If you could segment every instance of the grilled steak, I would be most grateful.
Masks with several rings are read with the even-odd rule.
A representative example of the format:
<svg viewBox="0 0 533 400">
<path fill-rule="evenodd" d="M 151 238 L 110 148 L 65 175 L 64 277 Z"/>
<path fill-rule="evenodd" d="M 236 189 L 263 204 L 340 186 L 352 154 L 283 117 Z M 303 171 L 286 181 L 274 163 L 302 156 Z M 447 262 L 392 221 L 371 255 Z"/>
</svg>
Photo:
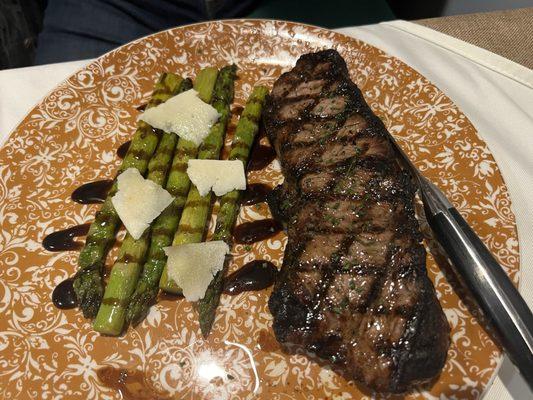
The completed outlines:
<svg viewBox="0 0 533 400">
<path fill-rule="evenodd" d="M 265 109 L 264 120 L 266 132 L 278 155 L 286 181 L 273 192 L 269 202 L 274 214 L 285 221 L 289 238 L 281 272 L 269 301 L 269 307 L 274 317 L 273 328 L 279 343 L 301 346 L 341 368 L 346 375 L 374 390 L 389 392 L 403 392 L 438 375 L 444 364 L 449 344 L 449 327 L 426 271 L 426 255 L 413 207 L 415 188 L 410 174 L 401 168 L 383 123 L 371 111 L 358 88 L 350 79 L 345 62 L 335 50 L 328 50 L 302 56 L 292 70 L 282 75 L 275 84 Z"/>
</svg>

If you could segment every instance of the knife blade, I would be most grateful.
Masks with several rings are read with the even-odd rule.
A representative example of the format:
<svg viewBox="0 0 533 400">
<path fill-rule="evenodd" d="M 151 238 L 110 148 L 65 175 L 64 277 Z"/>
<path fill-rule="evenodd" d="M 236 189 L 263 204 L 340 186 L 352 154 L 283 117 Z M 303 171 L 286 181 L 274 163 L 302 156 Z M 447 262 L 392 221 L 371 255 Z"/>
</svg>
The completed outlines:
<svg viewBox="0 0 533 400">
<path fill-rule="evenodd" d="M 524 300 L 504 270 L 479 237 L 438 187 L 422 175 L 392 136 L 391 142 L 401 156 L 405 164 L 417 181 L 419 191 L 424 207 L 426 218 L 437 240 L 446 253 L 458 275 L 468 288 L 494 331 L 500 344 L 511 360 L 525 379 L 529 386 L 533 391 L 533 314 Z"/>
</svg>

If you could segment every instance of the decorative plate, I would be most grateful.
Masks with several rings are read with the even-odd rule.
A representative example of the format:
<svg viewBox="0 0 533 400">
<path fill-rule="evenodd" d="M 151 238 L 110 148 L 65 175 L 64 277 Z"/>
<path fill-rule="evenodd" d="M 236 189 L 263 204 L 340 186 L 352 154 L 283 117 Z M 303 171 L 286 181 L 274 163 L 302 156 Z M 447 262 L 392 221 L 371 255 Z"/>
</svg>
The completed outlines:
<svg viewBox="0 0 533 400">
<path fill-rule="evenodd" d="M 519 256 L 515 222 L 506 188 L 492 155 L 467 118 L 441 91 L 404 63 L 365 43 L 325 29 L 288 22 L 261 20 L 239 20 L 203 23 L 177 28 L 137 40 L 99 58 L 58 86 L 31 111 L 12 134 L 0 153 L 0 335 L 0 397 L 7 399 L 130 398 L 132 391 L 138 398 L 221 399 L 263 398 L 268 399 L 368 399 L 372 396 L 330 370 L 319 366 L 304 354 L 289 355 L 282 352 L 274 338 L 267 303 L 270 290 L 223 297 L 212 334 L 207 341 L 201 338 L 195 309 L 187 301 L 162 299 L 141 325 L 118 338 L 99 336 L 77 310 L 60 311 L 51 304 L 53 287 L 76 271 L 77 252 L 46 252 L 40 242 L 52 231 L 91 221 L 97 206 L 80 205 L 69 199 L 73 189 L 85 182 L 113 177 L 119 163 L 114 151 L 134 133 L 138 106 L 148 99 L 154 82 L 163 70 L 191 77 L 206 65 L 222 66 L 235 61 L 239 68 L 235 105 L 242 105 L 254 84 L 271 85 L 282 71 L 291 68 L 300 54 L 326 48 L 336 48 L 346 60 L 354 81 L 359 85 L 372 109 L 380 116 L 425 175 L 443 189 L 516 282 L 518 278 Z M 407 398 L 444 398 L 479 399 L 498 368 L 502 354 L 485 330 L 446 264 L 434 260 L 442 258 L 429 239 L 428 269 L 452 329 L 450 350 L 443 372 L 430 389 L 413 391 Z M 286 238 L 283 233 L 253 245 L 251 252 L 239 244 L 233 248 L 232 270 L 255 258 L 269 259 L 280 267 Z M 121 368 L 131 372 L 122 375 L 123 389 L 107 387 L 96 374 L 103 367 Z M 273 186 L 281 181 L 278 164 L 274 161 L 265 170 L 249 173 L 249 182 L 263 182 Z M 242 208 L 239 220 L 258 220 L 268 215 L 268 206 Z M 113 252 L 107 262 L 112 264 Z"/>
</svg>

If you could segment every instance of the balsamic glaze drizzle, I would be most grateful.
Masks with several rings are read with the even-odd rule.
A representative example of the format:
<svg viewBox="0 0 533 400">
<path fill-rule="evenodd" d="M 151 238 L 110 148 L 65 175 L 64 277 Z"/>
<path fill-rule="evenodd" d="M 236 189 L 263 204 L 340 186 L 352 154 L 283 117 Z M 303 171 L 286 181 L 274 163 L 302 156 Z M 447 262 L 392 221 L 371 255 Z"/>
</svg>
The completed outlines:
<svg viewBox="0 0 533 400">
<path fill-rule="evenodd" d="M 131 144 L 131 140 L 129 141 L 128 141 L 119 146 L 116 152 L 116 153 L 118 157 L 123 159 L 125 156 Z"/>
<path fill-rule="evenodd" d="M 264 168 L 270 164 L 276 157 L 275 150 L 271 146 L 263 145 L 258 145 L 253 148 L 251 156 L 247 166 L 248 171 L 260 170 Z"/>
<path fill-rule="evenodd" d="M 58 252 L 56 251 L 75 250 L 80 249 L 83 244 L 74 240 L 75 237 L 85 236 L 89 232 L 90 223 L 85 224 L 77 225 L 66 229 L 54 232 L 46 236 L 43 241 L 43 246 L 46 250 L 51 251 Z"/>
<path fill-rule="evenodd" d="M 244 205 L 252 205 L 266 201 L 268 193 L 272 190 L 268 185 L 260 183 L 251 184 L 247 187 L 245 192 L 243 193 L 242 202 L 240 202 Z"/>
<path fill-rule="evenodd" d="M 107 194 L 113 183 L 113 180 L 99 180 L 84 184 L 75 189 L 71 195 L 71 199 L 76 202 L 82 204 L 99 204 L 104 202 L 107 196 Z"/>
<path fill-rule="evenodd" d="M 233 231 L 233 236 L 236 243 L 249 244 L 272 237 L 283 229 L 281 223 L 273 219 L 264 219 L 256 221 L 243 223 L 235 227 Z"/>
<path fill-rule="evenodd" d="M 60 309 L 69 309 L 73 308 L 77 306 L 77 300 L 75 292 L 73 286 L 74 278 L 67 278 L 56 286 L 52 294 L 52 301 L 55 306 Z"/>
<path fill-rule="evenodd" d="M 272 285 L 275 281 L 278 271 L 275 265 L 269 261 L 261 260 L 255 260 L 246 264 L 238 270 L 229 275 L 225 280 L 224 285 L 224 293 L 234 295 L 247 291 L 254 291 L 264 289 Z"/>
</svg>

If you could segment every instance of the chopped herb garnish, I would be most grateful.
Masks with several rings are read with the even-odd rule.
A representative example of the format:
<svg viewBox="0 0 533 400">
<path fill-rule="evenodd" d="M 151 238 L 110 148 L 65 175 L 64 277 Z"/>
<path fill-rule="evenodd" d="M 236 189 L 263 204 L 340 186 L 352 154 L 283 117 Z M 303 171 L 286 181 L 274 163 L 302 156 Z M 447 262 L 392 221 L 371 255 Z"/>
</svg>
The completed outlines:
<svg viewBox="0 0 533 400">
<path fill-rule="evenodd" d="M 343 309 L 337 306 L 335 307 L 333 307 L 332 309 L 333 313 L 334 311 L 335 313 L 340 315 L 342 313 Z"/>
<path fill-rule="evenodd" d="M 245 245 L 244 248 L 246 251 L 251 251 L 252 249 L 253 248 L 249 245 Z"/>
<path fill-rule="evenodd" d="M 348 172 L 351 173 L 355 168 L 357 164 L 359 157 L 360 156 L 362 152 L 361 148 L 357 147 L 356 147 L 354 156 L 352 158 L 350 162 L 350 164 L 348 168 Z"/>
<path fill-rule="evenodd" d="M 342 309 L 346 309 L 348 307 L 349 303 L 349 301 L 347 297 L 344 297 L 340 304 L 340 306 Z"/>
<path fill-rule="evenodd" d="M 365 221 L 367 222 L 363 223 L 362 228 L 363 231 L 367 231 L 371 230 L 372 226 L 372 223 L 369 221 Z"/>
<path fill-rule="evenodd" d="M 331 226 L 335 226 L 338 225 L 341 221 L 342 220 L 331 215 L 327 215 L 327 213 L 324 217 L 326 220 L 327 221 L 333 225 Z"/>
<path fill-rule="evenodd" d="M 323 145 L 329 138 L 331 133 L 326 131 L 324 134 L 325 135 L 321 137 L 318 142 L 319 145 Z"/>
<path fill-rule="evenodd" d="M 281 204 L 281 208 L 284 209 L 288 209 L 291 205 L 290 201 L 288 200 L 290 199 L 284 199 Z"/>
<path fill-rule="evenodd" d="M 337 114 L 335 117 L 336 120 L 338 121 L 342 121 L 344 118 L 344 113 L 339 113 L 341 114 Z"/>
</svg>

